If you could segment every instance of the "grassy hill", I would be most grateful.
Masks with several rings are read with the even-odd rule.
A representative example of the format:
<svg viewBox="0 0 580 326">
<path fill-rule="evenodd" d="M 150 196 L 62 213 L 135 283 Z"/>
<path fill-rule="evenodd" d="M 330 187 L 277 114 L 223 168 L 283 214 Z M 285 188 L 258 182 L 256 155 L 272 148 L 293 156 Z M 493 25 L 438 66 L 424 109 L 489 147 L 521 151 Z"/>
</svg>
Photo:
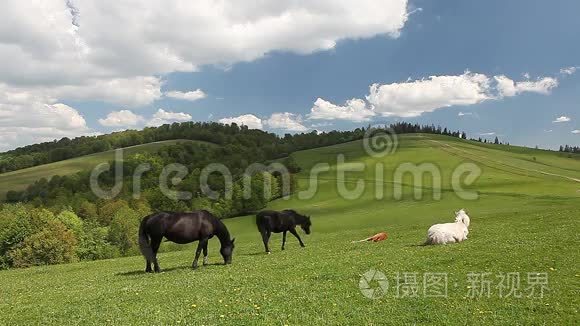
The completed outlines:
<svg viewBox="0 0 580 326">
<path fill-rule="evenodd" d="M 267 324 L 272 325 L 337 324 L 423 324 L 427 325 L 486 324 L 533 324 L 572 325 L 578 316 L 578 270 L 580 235 L 580 161 L 544 151 L 487 146 L 443 136 L 423 135 L 402 135 L 396 152 L 381 158 L 368 157 L 360 141 L 293 153 L 302 168 L 299 187 L 305 191 L 311 184 L 308 171 L 317 163 L 329 163 L 330 170 L 319 175 L 312 198 L 300 199 L 300 193 L 271 203 L 271 209 L 293 208 L 313 216 L 312 236 L 301 235 L 307 247 L 302 249 L 290 235 L 284 252 L 280 251 L 281 235 L 272 236 L 273 255 L 265 255 L 252 216 L 226 220 L 226 224 L 237 240 L 233 265 L 212 265 L 191 271 L 194 247 L 188 244 L 183 251 L 160 254 L 161 274 L 145 274 L 143 257 L 137 257 L 17 270 L 0 271 L 0 314 L 6 324 L 71 323 L 98 324 Z M 467 208 L 472 222 L 468 241 L 461 244 L 421 247 L 430 224 L 453 221 L 453 211 Z M 405 163 L 434 163 L 442 173 L 441 200 L 433 199 L 433 181 L 424 178 L 422 199 L 413 198 L 415 186 L 408 175 L 399 183 L 394 177 L 395 168 Z M 359 290 L 360 276 L 372 269 L 385 273 L 389 284 L 386 295 L 376 300 L 365 298 Z M 476 163 L 483 171 L 475 183 L 458 192 L 453 192 L 451 175 L 455 168 L 465 162 Z M 361 183 L 366 187 L 357 199 L 345 199 L 340 196 L 336 170 L 362 161 L 366 168 L 362 171 L 346 173 L 344 184 L 351 190 Z M 424 294 L 425 274 L 444 273 L 447 278 L 447 297 L 429 297 Z M 548 285 L 543 297 L 527 297 L 528 273 L 533 277 L 539 273 L 547 273 Z M 469 282 L 469 273 L 489 273 L 490 294 L 472 296 L 475 284 Z M 507 298 L 500 275 L 519 272 L 521 286 Z M 384 230 L 390 237 L 385 242 L 350 244 L 351 240 L 361 239 Z M 214 238 L 210 243 L 210 262 L 220 264 L 219 243 Z M 410 293 L 412 297 L 397 295 L 397 277 L 409 272 L 406 287 L 399 287 L 399 293 Z M 384 180 L 377 181 L 374 168 L 380 163 L 384 168 Z M 477 190 L 478 200 L 464 200 L 458 196 Z M 401 187 L 404 196 L 399 201 L 393 198 L 396 187 Z M 346 162 L 337 165 L 337 154 L 344 154 Z M 416 279 L 417 298 L 412 291 Z M 385 196 L 377 200 L 377 190 Z"/>
<path fill-rule="evenodd" d="M 44 178 L 48 179 L 55 175 L 68 175 L 76 173 L 83 170 L 90 170 L 101 163 L 113 160 L 115 156 L 115 150 L 104 152 L 52 163 L 0 174 L 0 200 L 4 199 L 7 192 L 11 190 L 20 191 L 26 189 L 28 185 L 39 179 Z M 164 146 L 170 145 L 182 142 L 195 142 L 191 140 L 169 140 L 128 147 L 123 149 L 123 156 L 129 156 L 137 153 L 148 152 L 155 152 Z"/>
</svg>

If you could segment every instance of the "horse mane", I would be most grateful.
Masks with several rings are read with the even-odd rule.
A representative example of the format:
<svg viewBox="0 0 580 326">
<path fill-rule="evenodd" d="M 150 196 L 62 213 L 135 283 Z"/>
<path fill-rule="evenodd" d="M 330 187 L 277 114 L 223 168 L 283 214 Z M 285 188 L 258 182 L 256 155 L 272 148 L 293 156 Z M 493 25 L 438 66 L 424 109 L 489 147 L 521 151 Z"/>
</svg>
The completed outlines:
<svg viewBox="0 0 580 326">
<path fill-rule="evenodd" d="M 215 230 L 215 234 L 218 238 L 221 244 L 227 244 L 231 241 L 231 237 L 229 232 L 227 228 L 221 219 L 217 218 L 217 217 L 207 210 L 199 210 L 194 212 L 200 214 L 210 217 L 211 220 Z"/>
<path fill-rule="evenodd" d="M 226 244 L 230 242 L 231 242 L 231 237 L 229 232 L 227 228 L 223 222 L 219 218 L 215 217 L 216 235 L 220 241 L 221 244 Z"/>
<path fill-rule="evenodd" d="M 292 209 L 287 209 L 283 211 L 283 212 L 292 214 L 299 224 L 306 222 L 308 219 L 308 217 L 299 213 L 296 211 Z"/>
</svg>

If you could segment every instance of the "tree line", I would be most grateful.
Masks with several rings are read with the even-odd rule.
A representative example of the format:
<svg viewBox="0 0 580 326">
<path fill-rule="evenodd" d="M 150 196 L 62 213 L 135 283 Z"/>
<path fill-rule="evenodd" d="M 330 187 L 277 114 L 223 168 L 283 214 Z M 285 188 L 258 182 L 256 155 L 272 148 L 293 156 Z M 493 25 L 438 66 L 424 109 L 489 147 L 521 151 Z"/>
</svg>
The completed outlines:
<svg viewBox="0 0 580 326">
<path fill-rule="evenodd" d="M 184 139 L 203 141 L 214 143 L 218 145 L 232 144 L 239 144 L 243 146 L 258 146 L 263 149 L 264 156 L 268 159 L 273 159 L 286 156 L 291 152 L 336 144 L 360 139 L 364 136 L 365 128 L 360 128 L 350 131 L 332 131 L 319 134 L 314 131 L 308 133 L 279 135 L 232 124 L 228 125 L 212 122 L 185 122 L 162 125 L 158 127 L 148 127 L 142 130 L 129 130 L 96 136 L 84 136 L 71 139 L 66 137 L 58 140 L 25 146 L 0 154 L 0 173 L 8 172 L 110 150 L 160 141 Z M 440 134 L 466 138 L 466 134 L 431 125 L 423 125 L 401 122 L 388 126 L 397 133 L 427 133 Z"/>
<path fill-rule="evenodd" d="M 572 153 L 580 153 L 580 146 L 562 145 L 559 148 L 559 152 Z"/>
</svg>

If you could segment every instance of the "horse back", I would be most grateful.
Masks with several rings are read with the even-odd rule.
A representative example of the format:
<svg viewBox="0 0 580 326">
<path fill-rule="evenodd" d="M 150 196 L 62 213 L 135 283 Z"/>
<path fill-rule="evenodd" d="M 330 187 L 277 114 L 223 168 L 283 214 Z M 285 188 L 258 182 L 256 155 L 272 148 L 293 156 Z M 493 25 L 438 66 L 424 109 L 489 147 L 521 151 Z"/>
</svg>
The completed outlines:
<svg viewBox="0 0 580 326">
<path fill-rule="evenodd" d="M 295 227 L 296 224 L 293 217 L 289 214 L 284 211 L 281 212 L 268 210 L 259 212 L 256 216 L 256 223 L 260 231 L 267 230 L 273 232 L 283 232 Z"/>
<path fill-rule="evenodd" d="M 178 243 L 189 243 L 204 238 L 213 237 L 216 231 L 217 225 L 217 218 L 207 211 L 195 211 L 186 213 L 162 212 L 150 217 L 148 221 L 148 233 L 167 238 L 170 241 Z"/>
</svg>

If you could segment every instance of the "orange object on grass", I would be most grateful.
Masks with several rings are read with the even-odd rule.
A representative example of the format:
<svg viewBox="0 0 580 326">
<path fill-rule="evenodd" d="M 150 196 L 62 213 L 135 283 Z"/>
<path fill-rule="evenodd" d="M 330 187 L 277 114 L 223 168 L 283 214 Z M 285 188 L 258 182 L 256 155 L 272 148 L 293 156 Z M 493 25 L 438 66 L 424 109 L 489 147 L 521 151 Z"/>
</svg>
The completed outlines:
<svg viewBox="0 0 580 326">
<path fill-rule="evenodd" d="M 353 243 L 360 242 L 364 242 L 368 241 L 377 242 L 385 240 L 389 237 L 388 236 L 386 232 L 381 232 L 376 234 L 371 237 L 362 240 L 356 241 L 351 242 Z"/>
<path fill-rule="evenodd" d="M 377 234 L 367 239 L 367 241 L 371 241 L 376 242 L 386 240 L 387 238 L 388 237 L 386 232 L 382 232 Z"/>
</svg>

